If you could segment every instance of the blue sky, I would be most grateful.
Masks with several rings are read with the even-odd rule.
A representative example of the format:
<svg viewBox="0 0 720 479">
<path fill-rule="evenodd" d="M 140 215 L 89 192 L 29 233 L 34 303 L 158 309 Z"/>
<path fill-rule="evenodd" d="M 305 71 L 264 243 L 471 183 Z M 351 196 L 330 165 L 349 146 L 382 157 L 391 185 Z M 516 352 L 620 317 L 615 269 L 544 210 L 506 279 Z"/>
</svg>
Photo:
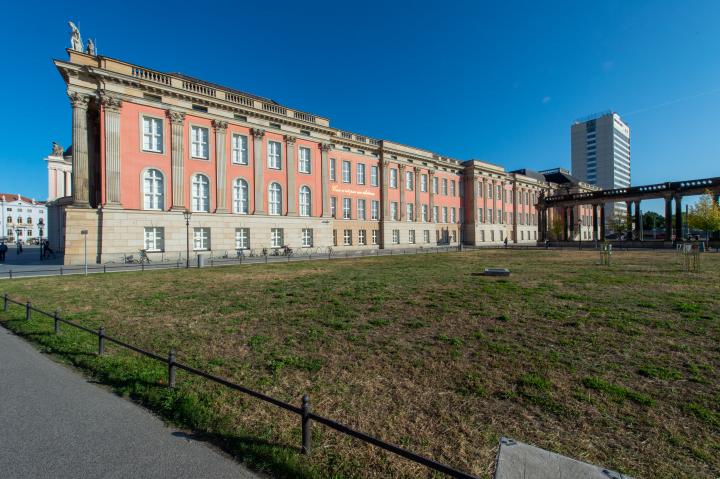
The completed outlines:
<svg viewBox="0 0 720 479">
<path fill-rule="evenodd" d="M 48 194 L 44 158 L 54 140 L 67 147 L 70 141 L 71 111 L 62 80 L 50 60 L 65 57 L 69 42 L 67 20 L 76 21 L 84 38 L 96 37 L 99 53 L 163 71 L 177 71 L 271 98 L 283 104 L 330 118 L 333 126 L 377 138 L 389 139 L 462 159 L 476 158 L 514 168 L 570 167 L 569 128 L 574 119 L 609 108 L 619 112 L 632 128 L 632 163 L 633 185 L 720 175 L 720 1 L 633 1 L 595 2 L 529 2 L 423 2 L 200 2 L 189 8 L 158 2 L 11 2 L 3 7 L 6 19 L 0 37 L 5 48 L 4 71 L 0 79 L 5 113 L 0 134 L 0 191 L 20 193 L 42 199 Z"/>
</svg>

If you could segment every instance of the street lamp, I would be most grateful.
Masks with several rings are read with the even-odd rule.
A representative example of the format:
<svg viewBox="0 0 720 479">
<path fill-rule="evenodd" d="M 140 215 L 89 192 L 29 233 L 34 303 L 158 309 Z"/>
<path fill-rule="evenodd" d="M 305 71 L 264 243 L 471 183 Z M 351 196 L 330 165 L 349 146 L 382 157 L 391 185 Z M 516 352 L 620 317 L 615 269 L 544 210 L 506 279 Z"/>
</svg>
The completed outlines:
<svg viewBox="0 0 720 479">
<path fill-rule="evenodd" d="M 186 269 L 189 269 L 189 250 L 190 250 L 189 246 L 190 242 L 189 235 L 189 226 L 192 213 L 189 209 L 185 209 L 183 213 L 184 218 L 186 223 Z"/>
<path fill-rule="evenodd" d="M 579 219 L 578 222 L 579 241 L 579 250 L 581 250 L 582 246 L 582 219 Z"/>
<path fill-rule="evenodd" d="M 87 240 L 88 230 L 81 230 L 81 234 L 84 238 L 84 273 L 86 277 L 88 273 L 87 249 Z"/>
</svg>

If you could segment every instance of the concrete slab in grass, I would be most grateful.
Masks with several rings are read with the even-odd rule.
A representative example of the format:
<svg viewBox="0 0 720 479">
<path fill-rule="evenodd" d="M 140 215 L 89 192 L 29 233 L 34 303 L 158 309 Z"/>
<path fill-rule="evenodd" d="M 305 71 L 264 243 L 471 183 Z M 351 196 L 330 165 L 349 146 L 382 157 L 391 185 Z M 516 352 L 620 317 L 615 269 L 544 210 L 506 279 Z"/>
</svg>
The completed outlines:
<svg viewBox="0 0 720 479">
<path fill-rule="evenodd" d="M 628 476 L 593 465 L 579 461 L 529 445 L 506 438 L 501 438 L 497 461 L 497 465 L 494 479 L 633 479 Z"/>
</svg>

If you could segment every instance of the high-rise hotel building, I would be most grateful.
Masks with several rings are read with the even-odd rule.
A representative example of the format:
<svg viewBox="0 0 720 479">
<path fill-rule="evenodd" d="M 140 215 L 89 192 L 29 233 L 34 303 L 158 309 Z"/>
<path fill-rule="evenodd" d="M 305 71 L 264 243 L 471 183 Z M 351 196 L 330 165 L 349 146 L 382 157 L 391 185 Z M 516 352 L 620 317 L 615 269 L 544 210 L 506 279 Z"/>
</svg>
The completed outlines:
<svg viewBox="0 0 720 479">
<path fill-rule="evenodd" d="M 630 139 L 630 127 L 624 123 L 619 115 L 613 112 L 606 112 L 576 121 L 571 127 L 571 144 L 572 174 L 579 179 L 590 184 L 598 186 L 603 189 L 625 188 L 631 186 Z M 605 217 L 609 219 L 615 216 L 623 216 L 627 213 L 625 203 L 606 204 Z"/>
<path fill-rule="evenodd" d="M 72 112 L 72 145 L 60 161 L 71 164 L 71 185 L 62 187 L 63 195 L 50 203 L 49 230 L 53 247 L 64 251 L 66 264 L 82 262 L 85 238 L 93 261 L 105 263 L 145 249 L 151 258 L 184 258 L 188 235 L 192 251 L 234 255 L 238 250 L 271 250 L 287 245 L 297 251 L 317 249 L 365 249 L 467 244 L 531 243 L 538 240 L 538 195 L 551 193 L 556 186 L 542 176 L 507 171 L 501 166 L 477 160 L 462 161 L 419 148 L 333 128 L 327 118 L 281 105 L 273 100 L 179 74 L 160 72 L 77 49 L 68 49 L 69 59 L 53 61 L 67 86 Z M 187 230 L 184 215 L 189 210 L 192 216 Z M 587 217 L 587 207 L 577 217 Z M 581 233 L 588 238 L 588 226 Z"/>
</svg>

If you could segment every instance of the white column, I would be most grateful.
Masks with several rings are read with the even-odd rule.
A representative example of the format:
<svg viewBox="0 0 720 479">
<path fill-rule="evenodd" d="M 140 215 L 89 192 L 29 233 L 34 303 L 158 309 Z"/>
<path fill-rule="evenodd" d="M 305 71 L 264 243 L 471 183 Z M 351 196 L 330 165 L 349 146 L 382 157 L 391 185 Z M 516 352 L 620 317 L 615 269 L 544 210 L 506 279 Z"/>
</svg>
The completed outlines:
<svg viewBox="0 0 720 479">
<path fill-rule="evenodd" d="M 73 194 L 73 205 L 80 207 L 89 207 L 89 157 L 88 146 L 87 113 L 90 96 L 76 92 L 68 94 L 73 108 L 72 117 L 72 158 L 73 168 L 72 172 Z"/>
<path fill-rule="evenodd" d="M 406 182 L 405 173 L 406 165 L 400 163 L 399 167 L 398 176 L 400 196 L 399 209 L 399 220 L 403 222 L 406 218 L 405 193 L 405 180 Z"/>
<path fill-rule="evenodd" d="M 414 177 L 415 199 L 415 208 L 414 215 L 415 213 L 414 222 L 421 222 L 421 203 L 420 196 L 421 172 L 421 168 L 418 167 L 414 167 Z"/>
</svg>

